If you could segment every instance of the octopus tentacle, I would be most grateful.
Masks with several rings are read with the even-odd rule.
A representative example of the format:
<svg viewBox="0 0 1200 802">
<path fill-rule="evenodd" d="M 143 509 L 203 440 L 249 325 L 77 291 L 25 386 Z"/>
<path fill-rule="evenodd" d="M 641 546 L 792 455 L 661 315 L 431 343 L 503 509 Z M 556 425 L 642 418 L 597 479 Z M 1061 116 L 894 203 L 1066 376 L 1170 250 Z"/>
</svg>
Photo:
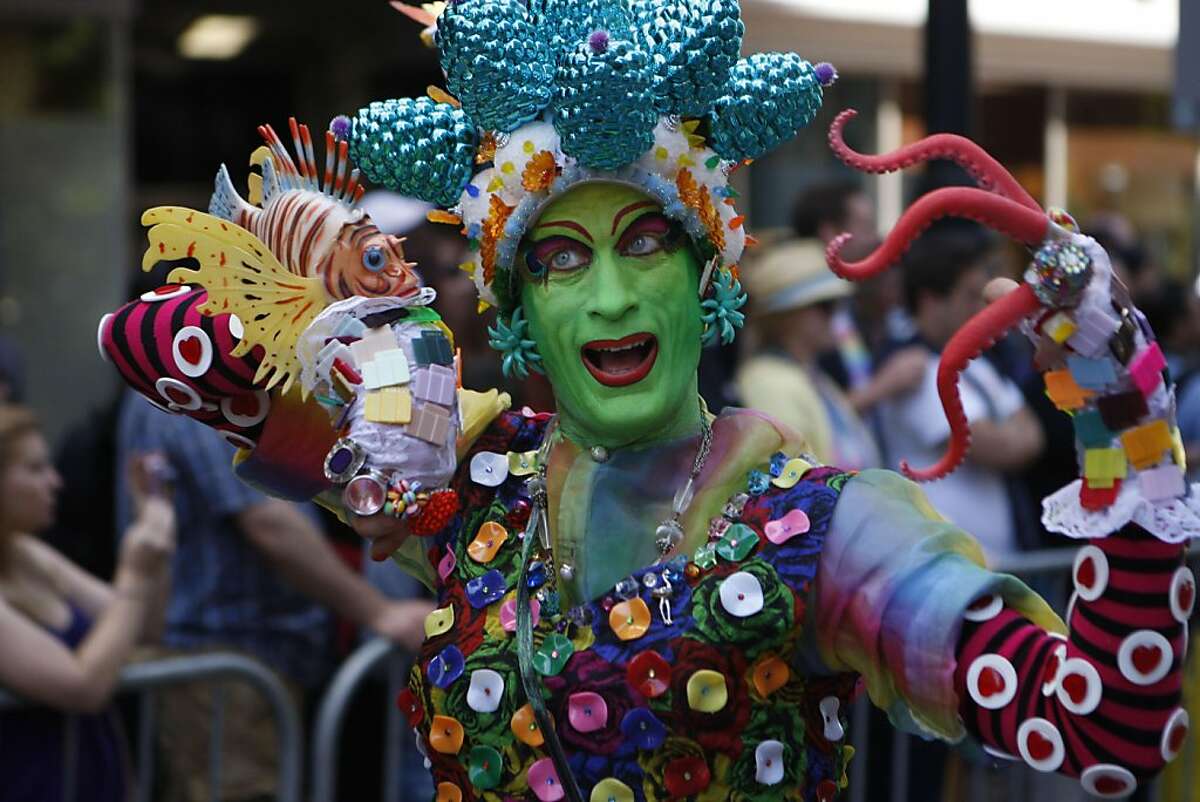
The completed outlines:
<svg viewBox="0 0 1200 802">
<path fill-rule="evenodd" d="M 976 143 L 961 136 L 945 133 L 935 134 L 886 154 L 872 155 L 859 153 L 848 146 L 843 137 L 844 128 L 857 114 L 856 110 L 848 109 L 841 112 L 831 125 L 828 137 L 831 148 L 844 163 L 860 171 L 874 173 L 888 173 L 933 160 L 943 159 L 953 161 L 967 171 L 983 189 L 1017 202 L 1030 209 L 1040 212 L 1041 207 L 1004 167 Z"/>
<path fill-rule="evenodd" d="M 937 376 L 937 388 L 951 431 L 950 439 L 946 452 L 939 461 L 929 468 L 915 470 L 906 462 L 902 462 L 901 469 L 904 474 L 915 481 L 931 481 L 943 478 L 957 468 L 965 458 L 970 442 L 970 429 L 963 407 L 958 387 L 960 374 L 965 370 L 968 364 L 1012 328 L 1041 308 L 1039 301 L 1029 285 L 1022 285 L 1009 294 L 994 302 L 974 317 L 956 333 L 944 349 Z"/>
<path fill-rule="evenodd" d="M 882 244 L 871 254 L 859 262 L 847 263 L 840 254 L 851 238 L 850 234 L 839 235 L 828 244 L 826 254 L 829 267 L 838 275 L 849 280 L 862 280 L 883 271 L 898 261 L 916 238 L 933 223 L 944 217 L 958 217 L 976 221 L 1026 244 L 1035 245 L 1045 238 L 1050 222 L 1044 211 L 1031 209 L 1007 198 L 976 188 L 953 187 L 936 190 L 921 197 L 905 212 Z"/>
</svg>

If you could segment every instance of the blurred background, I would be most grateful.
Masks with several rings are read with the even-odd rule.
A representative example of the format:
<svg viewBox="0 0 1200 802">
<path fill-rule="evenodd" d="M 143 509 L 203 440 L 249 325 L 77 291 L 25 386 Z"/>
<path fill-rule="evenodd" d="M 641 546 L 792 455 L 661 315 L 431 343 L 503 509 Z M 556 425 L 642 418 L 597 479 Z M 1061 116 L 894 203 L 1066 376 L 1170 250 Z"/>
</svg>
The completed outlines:
<svg viewBox="0 0 1200 802">
<path fill-rule="evenodd" d="M 291 113 L 314 127 L 381 98 L 421 94 L 441 77 L 433 52 L 420 45 L 417 27 L 381 1 L 268 3 L 186 0 L 0 0 L 0 333 L 24 354 L 26 396 L 55 436 L 114 386 L 115 377 L 93 350 L 96 320 L 119 304 L 146 240 L 137 219 L 144 208 L 165 203 L 205 208 L 218 163 L 228 162 L 240 187 L 262 122 L 283 126 Z M 835 111 L 853 106 L 861 113 L 850 129 L 851 143 L 864 150 L 887 150 L 931 130 L 960 130 L 977 138 L 1044 203 L 1068 207 L 1079 220 L 1113 210 L 1133 224 L 1157 265 L 1184 280 L 1194 274 L 1198 148 L 1195 107 L 1173 99 L 1182 0 L 973 0 L 743 0 L 747 52 L 789 48 L 814 61 L 831 60 L 842 74 L 819 119 L 793 143 L 741 173 L 751 230 L 786 225 L 795 198 L 812 185 L 840 178 L 859 180 L 876 205 L 878 226 L 886 231 L 921 178 L 920 172 L 863 181 L 831 159 L 823 132 Z M 1196 71 L 1177 80 L 1184 92 L 1200 93 Z"/>
</svg>

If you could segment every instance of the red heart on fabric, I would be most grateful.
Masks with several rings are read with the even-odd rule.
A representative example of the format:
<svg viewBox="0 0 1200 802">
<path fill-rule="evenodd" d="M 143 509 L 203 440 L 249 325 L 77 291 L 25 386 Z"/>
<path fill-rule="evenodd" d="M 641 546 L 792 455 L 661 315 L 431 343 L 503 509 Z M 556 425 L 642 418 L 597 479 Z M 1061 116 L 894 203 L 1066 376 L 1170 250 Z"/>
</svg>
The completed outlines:
<svg viewBox="0 0 1200 802">
<path fill-rule="evenodd" d="M 1076 572 L 1076 577 L 1078 584 L 1085 588 L 1092 588 L 1096 579 L 1096 572 L 1093 558 L 1089 557 L 1082 560 Z"/>
<path fill-rule="evenodd" d="M 1162 658 L 1162 653 L 1161 648 L 1157 646 L 1144 645 L 1134 648 L 1132 655 L 1132 661 L 1135 668 L 1142 674 L 1149 674 L 1158 666 Z"/>
<path fill-rule="evenodd" d="M 1027 750 L 1030 756 L 1037 761 L 1042 761 L 1051 757 L 1054 751 L 1054 744 L 1048 739 L 1036 731 L 1031 731 L 1027 738 Z"/>
<path fill-rule="evenodd" d="M 183 391 L 175 387 L 166 387 L 164 393 L 170 398 L 172 402 L 180 406 L 186 406 L 192 403 L 192 398 Z"/>
<path fill-rule="evenodd" d="M 1188 732 L 1188 727 L 1182 723 L 1176 725 L 1171 731 L 1168 737 L 1168 744 L 1169 748 L 1172 753 L 1178 753 L 1182 748 Z"/>
<path fill-rule="evenodd" d="M 253 417 L 259 413 L 259 401 L 257 396 L 253 395 L 241 395 L 231 399 L 229 406 L 230 411 L 236 415 L 248 417 Z"/>
<path fill-rule="evenodd" d="M 985 698 L 1001 693 L 1005 691 L 1005 681 L 1000 672 L 991 667 L 986 667 L 979 673 L 978 684 L 979 693 Z"/>
<path fill-rule="evenodd" d="M 203 345 L 198 337 L 192 336 L 180 341 L 178 348 L 181 357 L 190 364 L 197 365 L 200 363 L 203 351 Z"/>
<path fill-rule="evenodd" d="M 1097 793 L 1107 795 L 1120 793 L 1127 790 L 1127 783 L 1122 779 L 1118 777 L 1107 775 L 1096 779 L 1094 783 L 1094 788 Z"/>
<path fill-rule="evenodd" d="M 1082 704 L 1087 695 L 1088 688 L 1087 681 L 1083 675 L 1075 673 L 1067 675 L 1062 681 L 1062 686 L 1073 702 L 1077 705 Z"/>
<path fill-rule="evenodd" d="M 1184 611 L 1188 611 L 1192 604 L 1195 592 L 1195 588 L 1193 582 L 1182 582 L 1178 589 L 1178 600 L 1179 608 Z"/>
<path fill-rule="evenodd" d="M 838 786 L 832 781 L 827 779 L 820 782 L 816 790 L 816 794 L 818 802 L 832 802 L 838 791 Z"/>
<path fill-rule="evenodd" d="M 1043 676 L 1043 683 L 1050 683 L 1056 676 L 1061 665 L 1061 661 L 1058 654 L 1052 654 L 1046 665 Z"/>
</svg>

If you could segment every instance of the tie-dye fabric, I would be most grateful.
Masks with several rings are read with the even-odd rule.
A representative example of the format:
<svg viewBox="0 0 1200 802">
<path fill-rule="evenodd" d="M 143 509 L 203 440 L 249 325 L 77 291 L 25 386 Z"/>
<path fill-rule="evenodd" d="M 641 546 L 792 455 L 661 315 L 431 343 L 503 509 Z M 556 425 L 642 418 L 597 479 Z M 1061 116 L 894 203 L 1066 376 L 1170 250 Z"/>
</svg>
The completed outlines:
<svg viewBox="0 0 1200 802">
<path fill-rule="evenodd" d="M 511 472 L 495 485 L 473 481 L 470 465 L 477 455 L 504 455 L 513 467 L 542 444 L 549 417 L 504 413 L 467 450 L 453 484 L 463 510 L 444 532 L 418 541 L 437 580 L 438 608 L 425 624 L 428 637 L 401 703 L 430 758 L 440 799 L 555 802 L 563 792 L 521 691 L 515 644 L 515 588 L 523 580 L 536 590 L 534 665 L 584 799 L 661 800 L 791 799 L 827 802 L 842 793 L 848 758 L 845 714 L 861 675 L 875 700 L 898 720 L 952 739 L 962 736 L 953 681 L 955 643 L 963 610 L 984 591 L 998 589 L 1037 622 L 1056 621 L 1019 582 L 986 573 L 974 542 L 936 517 L 911 483 L 881 471 L 858 476 L 788 458 L 794 439 L 762 415 L 734 410 L 714 420 L 712 452 L 685 520 L 686 538 L 678 558 L 656 565 L 652 534 L 691 468 L 699 438 L 613 455 L 602 463 L 566 440 L 553 445 L 548 472 L 555 559 L 574 560 L 575 575 L 568 588 L 543 565 L 522 576 L 519 542 L 531 509 L 523 471 Z"/>
</svg>

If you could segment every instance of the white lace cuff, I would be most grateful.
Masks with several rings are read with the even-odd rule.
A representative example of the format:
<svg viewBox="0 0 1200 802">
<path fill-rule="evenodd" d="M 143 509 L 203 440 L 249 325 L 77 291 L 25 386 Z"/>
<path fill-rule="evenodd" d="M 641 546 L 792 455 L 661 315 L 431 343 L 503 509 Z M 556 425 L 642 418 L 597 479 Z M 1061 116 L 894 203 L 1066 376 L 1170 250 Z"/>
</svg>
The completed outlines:
<svg viewBox="0 0 1200 802">
<path fill-rule="evenodd" d="M 1043 500 L 1042 524 L 1048 531 L 1079 539 L 1093 539 L 1106 537 L 1132 522 L 1164 542 L 1179 543 L 1200 537 L 1200 485 L 1191 485 L 1183 497 L 1153 503 L 1142 496 L 1136 482 L 1125 482 L 1112 506 L 1098 510 L 1086 510 L 1081 505 L 1079 499 L 1082 480 L 1076 480 Z"/>
</svg>

